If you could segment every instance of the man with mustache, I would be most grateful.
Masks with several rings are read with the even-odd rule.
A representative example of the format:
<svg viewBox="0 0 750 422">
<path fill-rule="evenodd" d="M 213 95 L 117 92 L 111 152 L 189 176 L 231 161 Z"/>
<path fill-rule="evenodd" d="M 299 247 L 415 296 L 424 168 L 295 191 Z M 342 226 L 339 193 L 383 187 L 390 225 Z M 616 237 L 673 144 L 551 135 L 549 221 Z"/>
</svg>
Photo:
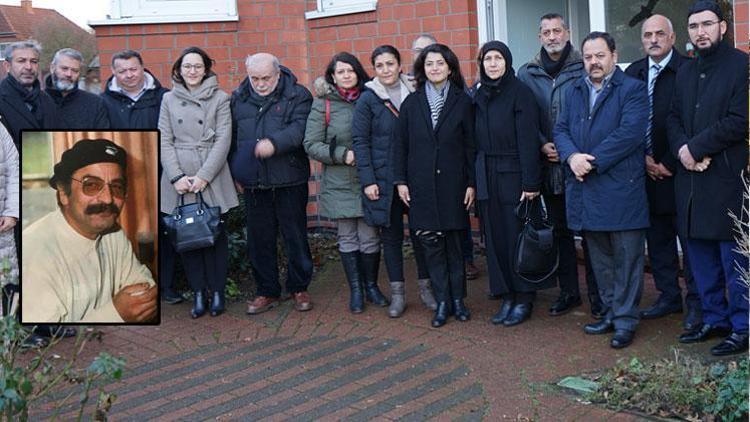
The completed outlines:
<svg viewBox="0 0 750 422">
<path fill-rule="evenodd" d="M 683 311 L 683 302 L 678 273 L 680 269 L 677 247 L 678 234 L 682 248 L 684 260 L 684 276 L 687 293 L 685 300 L 687 309 L 683 324 L 686 330 L 693 330 L 701 326 L 701 308 L 700 299 L 689 267 L 685 232 L 678 232 L 674 187 L 674 173 L 679 162 L 669 151 L 666 122 L 675 88 L 675 81 L 678 69 L 687 60 L 674 48 L 675 36 L 672 24 L 664 15 L 653 15 L 643 23 L 641 32 L 643 48 L 647 56 L 633 63 L 626 69 L 625 73 L 644 82 L 650 99 L 650 121 L 645 140 L 646 150 L 646 186 L 649 204 L 649 216 L 651 225 L 647 232 L 648 255 L 655 284 L 660 293 L 655 303 L 641 312 L 642 319 L 652 319 Z"/>
<path fill-rule="evenodd" d="M 54 102 L 46 93 L 41 90 L 41 85 L 38 80 L 39 72 L 39 58 L 41 51 L 39 44 L 32 40 L 12 43 L 5 48 L 3 64 L 8 75 L 0 84 L 0 120 L 10 133 L 17 148 L 19 148 L 21 129 L 41 129 L 58 127 L 59 123 Z"/>
<path fill-rule="evenodd" d="M 638 307 L 642 291 L 645 233 L 649 225 L 647 200 L 645 186 L 645 146 L 643 141 L 648 121 L 648 97 L 643 82 L 625 75 L 617 66 L 617 53 L 614 40 L 609 33 L 591 32 L 582 43 L 583 62 L 587 75 L 575 81 L 569 90 L 566 106 L 560 115 L 553 133 L 560 161 L 566 164 L 566 199 L 568 228 L 581 231 L 588 244 L 591 261 L 603 302 L 609 310 L 600 322 L 585 325 L 584 332 L 594 335 L 614 332 L 610 345 L 618 350 L 632 343 L 639 320 Z"/>
<path fill-rule="evenodd" d="M 688 11 L 688 35 L 697 52 L 697 58 L 683 65 L 677 75 L 672 106 L 667 125 L 671 153 L 680 160 L 676 170 L 675 183 L 678 223 L 687 236 L 687 246 L 691 267 L 702 302 L 703 325 L 680 336 L 681 343 L 702 342 L 714 336 L 726 336 L 723 341 L 710 350 L 713 355 L 720 356 L 746 352 L 748 348 L 748 291 L 740 272 L 748 269 L 748 259 L 740 251 L 730 212 L 747 222 L 747 215 L 742 213 L 743 197 L 743 174 L 748 164 L 748 55 L 722 40 L 728 28 L 721 9 L 714 1 L 698 1 Z"/>
<path fill-rule="evenodd" d="M 150 271 L 136 259 L 130 243 L 117 223 L 117 219 L 124 204 L 127 192 L 126 167 L 126 151 L 109 140 L 99 139 L 92 140 L 84 139 L 63 153 L 61 160 L 54 167 L 54 174 L 48 182 L 56 192 L 59 209 L 36 221 L 23 231 L 22 275 L 23 282 L 21 314 L 23 323 L 150 322 L 156 314 L 157 290 Z"/>
<path fill-rule="evenodd" d="M 64 48 L 55 53 L 50 66 L 50 73 L 45 80 L 45 90 L 55 102 L 62 125 L 58 128 L 67 129 L 110 129 L 110 123 L 104 103 L 100 96 L 78 89 L 78 83 L 81 73 L 83 57 L 77 50 L 70 48 Z"/>
</svg>

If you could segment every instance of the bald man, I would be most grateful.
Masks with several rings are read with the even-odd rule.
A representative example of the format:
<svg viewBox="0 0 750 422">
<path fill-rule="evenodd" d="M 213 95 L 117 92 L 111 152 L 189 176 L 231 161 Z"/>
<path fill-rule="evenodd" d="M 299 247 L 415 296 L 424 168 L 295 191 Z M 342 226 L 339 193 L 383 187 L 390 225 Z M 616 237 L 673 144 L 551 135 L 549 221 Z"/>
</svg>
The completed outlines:
<svg viewBox="0 0 750 422">
<path fill-rule="evenodd" d="M 689 267 L 685 244 L 685 234 L 678 232 L 675 201 L 674 174 L 679 163 L 669 150 L 666 122 L 674 90 L 677 71 L 686 60 L 674 47 L 675 37 L 672 24 L 669 19 L 661 15 L 653 15 L 644 22 L 641 29 L 641 40 L 646 56 L 630 65 L 625 73 L 645 82 L 650 97 L 650 125 L 644 140 L 646 147 L 646 182 L 651 226 L 647 231 L 647 239 L 649 262 L 656 287 L 660 294 L 656 301 L 649 307 L 641 311 L 641 318 L 646 319 L 660 318 L 669 314 L 683 312 L 683 299 L 679 279 L 680 266 L 676 241 L 680 239 L 684 261 L 683 275 L 686 287 L 684 327 L 689 331 L 701 326 L 701 310 L 700 299 Z"/>
<path fill-rule="evenodd" d="M 286 289 L 293 297 L 296 311 L 307 311 L 313 307 L 307 291 L 312 275 L 313 265 L 307 237 L 307 220 L 306 209 L 308 194 L 309 162 L 302 145 L 307 118 L 311 108 L 312 97 L 309 91 L 298 83 L 296 78 L 288 68 L 281 66 L 277 58 L 267 53 L 257 53 L 246 58 L 247 77 L 233 93 L 231 102 L 233 125 L 233 146 L 228 160 L 238 191 L 244 192 L 247 222 L 248 254 L 257 286 L 256 298 L 248 304 L 247 313 L 253 315 L 267 311 L 280 303 L 281 289 L 277 267 L 277 233 L 281 231 L 289 268 Z"/>
</svg>

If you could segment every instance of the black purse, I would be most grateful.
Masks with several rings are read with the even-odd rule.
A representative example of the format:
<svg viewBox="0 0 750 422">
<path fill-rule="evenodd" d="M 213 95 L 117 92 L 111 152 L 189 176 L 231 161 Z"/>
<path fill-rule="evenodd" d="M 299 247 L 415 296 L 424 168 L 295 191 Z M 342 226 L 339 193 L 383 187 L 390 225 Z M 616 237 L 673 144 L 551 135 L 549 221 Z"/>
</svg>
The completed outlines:
<svg viewBox="0 0 750 422">
<path fill-rule="evenodd" d="M 209 207 L 205 202 L 200 191 L 196 196 L 196 202 L 184 205 L 184 195 L 180 195 L 180 203 L 173 211 L 171 215 L 163 216 L 162 220 L 175 250 L 179 253 L 200 249 L 213 246 L 221 231 L 221 207 Z"/>
<path fill-rule="evenodd" d="M 548 219 L 541 205 L 541 199 L 538 197 L 533 200 L 523 200 L 516 209 L 516 215 L 525 222 L 517 240 L 515 258 L 515 270 L 522 280 L 532 283 L 541 283 L 554 274 L 559 264 L 559 256 L 558 243 L 554 235 L 554 226 Z M 538 205 L 538 211 L 534 211 Z"/>
</svg>

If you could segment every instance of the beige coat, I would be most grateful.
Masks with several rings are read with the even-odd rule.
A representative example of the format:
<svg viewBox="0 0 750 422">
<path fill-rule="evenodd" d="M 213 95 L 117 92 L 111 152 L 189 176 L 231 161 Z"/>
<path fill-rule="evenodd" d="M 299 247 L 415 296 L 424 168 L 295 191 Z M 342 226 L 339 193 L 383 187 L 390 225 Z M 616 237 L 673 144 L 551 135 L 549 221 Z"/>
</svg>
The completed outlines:
<svg viewBox="0 0 750 422">
<path fill-rule="evenodd" d="M 230 106 L 230 96 L 219 89 L 216 76 L 209 76 L 196 91 L 191 92 L 181 84 L 175 84 L 174 89 L 164 95 L 159 118 L 159 128 L 161 132 L 161 159 L 163 170 L 161 181 L 161 195 L 160 212 L 171 213 L 179 201 L 179 196 L 170 181 L 178 175 L 183 173 L 188 176 L 196 176 L 209 182 L 202 196 L 210 206 L 220 206 L 223 213 L 238 205 L 237 195 L 227 163 L 227 156 L 230 148 L 232 128 Z M 185 203 L 195 202 L 194 194 L 186 194 Z"/>
</svg>

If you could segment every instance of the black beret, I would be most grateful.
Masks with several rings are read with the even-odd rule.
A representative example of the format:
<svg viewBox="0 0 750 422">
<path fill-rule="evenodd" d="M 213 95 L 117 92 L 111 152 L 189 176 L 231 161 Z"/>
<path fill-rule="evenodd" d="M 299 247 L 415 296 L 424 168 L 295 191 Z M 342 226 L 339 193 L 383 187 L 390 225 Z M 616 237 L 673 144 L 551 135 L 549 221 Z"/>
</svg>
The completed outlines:
<svg viewBox="0 0 750 422">
<path fill-rule="evenodd" d="M 689 8 L 688 13 L 688 19 L 691 15 L 705 11 L 710 11 L 717 15 L 720 21 L 724 21 L 723 13 L 720 6 L 716 1 L 712 0 L 698 0 Z"/>
<path fill-rule="evenodd" d="M 73 173 L 79 169 L 95 163 L 105 163 L 109 162 L 119 164 L 124 172 L 126 169 L 126 152 L 123 148 L 108 140 L 104 139 L 84 139 L 75 143 L 73 147 L 64 152 L 60 161 L 54 167 L 54 173 L 49 182 L 50 186 L 54 189 L 58 181 L 70 179 Z"/>
</svg>

